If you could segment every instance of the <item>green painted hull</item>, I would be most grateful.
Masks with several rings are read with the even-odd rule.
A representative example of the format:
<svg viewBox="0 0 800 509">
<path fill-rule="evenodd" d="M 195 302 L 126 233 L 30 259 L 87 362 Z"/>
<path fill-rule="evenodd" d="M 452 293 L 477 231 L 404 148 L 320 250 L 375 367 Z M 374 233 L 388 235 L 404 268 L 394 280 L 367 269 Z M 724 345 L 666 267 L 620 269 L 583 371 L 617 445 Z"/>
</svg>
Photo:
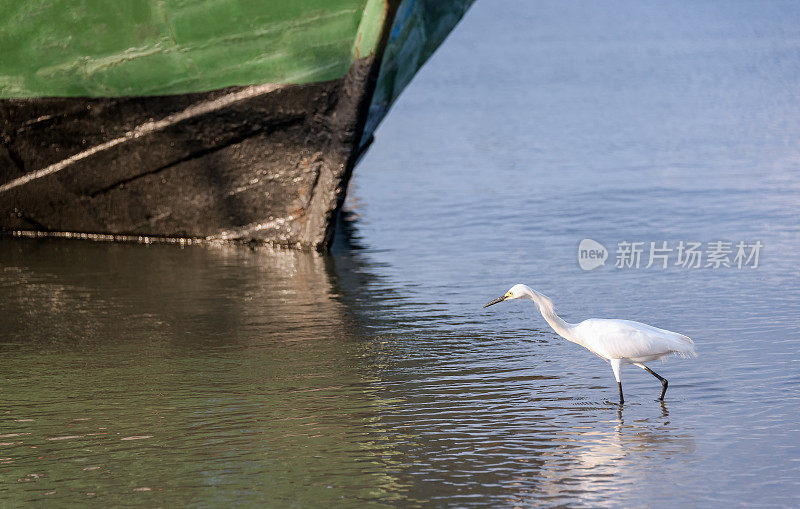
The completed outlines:
<svg viewBox="0 0 800 509">
<path fill-rule="evenodd" d="M 375 52 L 384 15 L 382 3 L 363 0 L 245 1 L 127 0 L 123 2 L 104 0 L 30 0 L 23 2 L 4 1 L 0 9 L 3 26 L 0 37 L 0 97 L 109 97 L 178 94 L 209 91 L 226 87 L 264 83 L 301 84 L 342 78 L 357 56 L 367 56 Z"/>
<path fill-rule="evenodd" d="M 351 171 L 397 95 L 466 11 L 472 0 L 354 0 L 246 1 L 132 0 L 127 2 L 51 0 L 1 1 L 0 6 L 0 173 L 0 229 L 5 232 L 78 233 L 165 238 L 251 241 L 323 249 L 329 244 Z"/>
</svg>

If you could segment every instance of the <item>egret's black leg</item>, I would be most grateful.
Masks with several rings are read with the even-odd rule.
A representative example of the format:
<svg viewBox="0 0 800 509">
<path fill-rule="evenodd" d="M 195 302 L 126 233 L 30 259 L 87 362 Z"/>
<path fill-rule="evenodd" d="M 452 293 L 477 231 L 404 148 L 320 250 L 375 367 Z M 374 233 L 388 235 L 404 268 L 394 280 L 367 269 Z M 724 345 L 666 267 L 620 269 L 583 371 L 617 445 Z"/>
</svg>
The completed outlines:
<svg viewBox="0 0 800 509">
<path fill-rule="evenodd" d="M 655 377 L 661 381 L 662 387 L 661 396 L 660 394 L 659 400 L 663 401 L 666 392 L 668 387 L 668 380 L 659 375 L 643 364 L 641 366 L 648 372 Z"/>
<path fill-rule="evenodd" d="M 618 382 L 619 396 L 619 401 L 620 405 L 624 404 L 624 400 L 622 386 L 621 382 Z"/>
</svg>

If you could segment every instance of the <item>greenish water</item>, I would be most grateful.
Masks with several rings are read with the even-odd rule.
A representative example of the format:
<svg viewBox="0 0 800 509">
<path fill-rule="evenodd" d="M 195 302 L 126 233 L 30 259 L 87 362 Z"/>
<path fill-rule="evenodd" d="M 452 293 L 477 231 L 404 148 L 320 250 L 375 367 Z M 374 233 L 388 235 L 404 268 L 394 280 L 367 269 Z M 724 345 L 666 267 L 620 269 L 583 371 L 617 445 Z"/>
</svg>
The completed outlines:
<svg viewBox="0 0 800 509">
<path fill-rule="evenodd" d="M 336 500 L 345 484 L 353 497 L 376 498 L 393 483 L 380 464 L 391 458 L 392 448 L 384 436 L 369 427 L 387 403 L 370 386 L 377 376 L 368 359 L 374 350 L 347 311 L 322 257 L 297 253 L 252 252 L 236 248 L 214 249 L 101 245 L 76 242 L 4 242 L 2 246 L 3 414 L 2 429 L 2 499 L 11 503 L 44 499 L 49 491 L 61 502 L 97 497 L 103 503 L 169 503 L 282 500 L 302 502 Z"/>
<path fill-rule="evenodd" d="M 358 167 L 349 193 L 348 218 L 330 256 L 232 247 L 188 247 L 0 239 L 0 504 L 189 506 L 365 506 L 797 506 L 800 501 L 800 241 L 797 164 L 800 159 L 800 33 L 796 3 L 660 3 L 477 2 L 453 35 L 412 83 L 376 134 L 376 142 Z M 480 307 L 519 281 L 550 295 L 568 322 L 591 317 L 627 318 L 686 333 L 696 341 L 699 358 L 652 365 L 671 382 L 665 403 L 656 402 L 660 385 L 636 367 L 623 370 L 626 403 L 619 407 L 611 369 L 603 360 L 555 336 L 530 303 L 506 303 L 484 310 Z M 605 267 L 583 272 L 576 261 L 577 245 L 588 237 L 612 249 L 619 241 L 761 241 L 764 247 L 756 269 L 613 268 L 613 254 Z"/>
</svg>

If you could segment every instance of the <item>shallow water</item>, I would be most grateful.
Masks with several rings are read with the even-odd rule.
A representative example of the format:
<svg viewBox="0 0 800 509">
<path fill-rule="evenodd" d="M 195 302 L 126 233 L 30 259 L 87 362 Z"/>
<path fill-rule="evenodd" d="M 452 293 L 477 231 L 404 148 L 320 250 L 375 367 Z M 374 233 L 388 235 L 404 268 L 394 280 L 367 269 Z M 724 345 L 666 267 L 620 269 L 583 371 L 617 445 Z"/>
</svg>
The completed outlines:
<svg viewBox="0 0 800 509">
<path fill-rule="evenodd" d="M 800 500 L 800 269 L 799 242 L 800 85 L 798 7 L 793 3 L 579 3 L 479 2 L 397 103 L 356 172 L 348 198 L 348 220 L 331 256 L 229 247 L 211 248 L 1 239 L 0 244 L 0 396 L 0 500 L 11 505 L 30 502 L 221 506 L 230 504 L 523 506 L 541 504 L 586 506 L 767 505 L 796 506 Z M 604 361 L 556 336 L 529 303 L 506 303 L 484 310 L 480 306 L 521 281 L 551 296 L 567 321 L 619 316 L 682 332 L 696 340 L 699 358 L 652 364 L 671 383 L 665 403 L 659 403 L 657 381 L 634 366 L 623 369 L 626 404 L 620 409 L 611 370 Z M 614 268 L 617 242 L 760 241 L 763 245 L 758 268 Z M 577 245 L 584 238 L 596 239 L 611 251 L 605 266 L 587 272 L 578 267 Z"/>
</svg>

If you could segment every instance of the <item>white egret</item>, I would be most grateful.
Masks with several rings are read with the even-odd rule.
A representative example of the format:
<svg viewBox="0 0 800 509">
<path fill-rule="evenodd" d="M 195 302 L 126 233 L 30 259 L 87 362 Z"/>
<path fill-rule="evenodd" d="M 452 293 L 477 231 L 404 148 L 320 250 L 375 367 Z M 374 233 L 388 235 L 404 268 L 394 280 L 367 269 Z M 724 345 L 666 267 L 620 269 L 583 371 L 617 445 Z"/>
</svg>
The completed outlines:
<svg viewBox="0 0 800 509">
<path fill-rule="evenodd" d="M 696 356 L 693 341 L 687 336 L 634 321 L 615 319 L 588 319 L 576 324 L 567 323 L 556 314 L 552 302 L 549 298 L 522 284 L 516 284 L 504 295 L 486 304 L 484 308 L 506 300 L 521 299 L 533 300 L 544 318 L 557 334 L 570 341 L 579 344 L 610 363 L 619 389 L 620 404 L 624 403 L 621 379 L 621 367 L 626 364 L 633 364 L 647 371 L 661 382 L 662 390 L 659 398 L 662 402 L 668 386 L 668 381 L 647 367 L 645 363 L 673 354 L 685 357 Z"/>
</svg>

